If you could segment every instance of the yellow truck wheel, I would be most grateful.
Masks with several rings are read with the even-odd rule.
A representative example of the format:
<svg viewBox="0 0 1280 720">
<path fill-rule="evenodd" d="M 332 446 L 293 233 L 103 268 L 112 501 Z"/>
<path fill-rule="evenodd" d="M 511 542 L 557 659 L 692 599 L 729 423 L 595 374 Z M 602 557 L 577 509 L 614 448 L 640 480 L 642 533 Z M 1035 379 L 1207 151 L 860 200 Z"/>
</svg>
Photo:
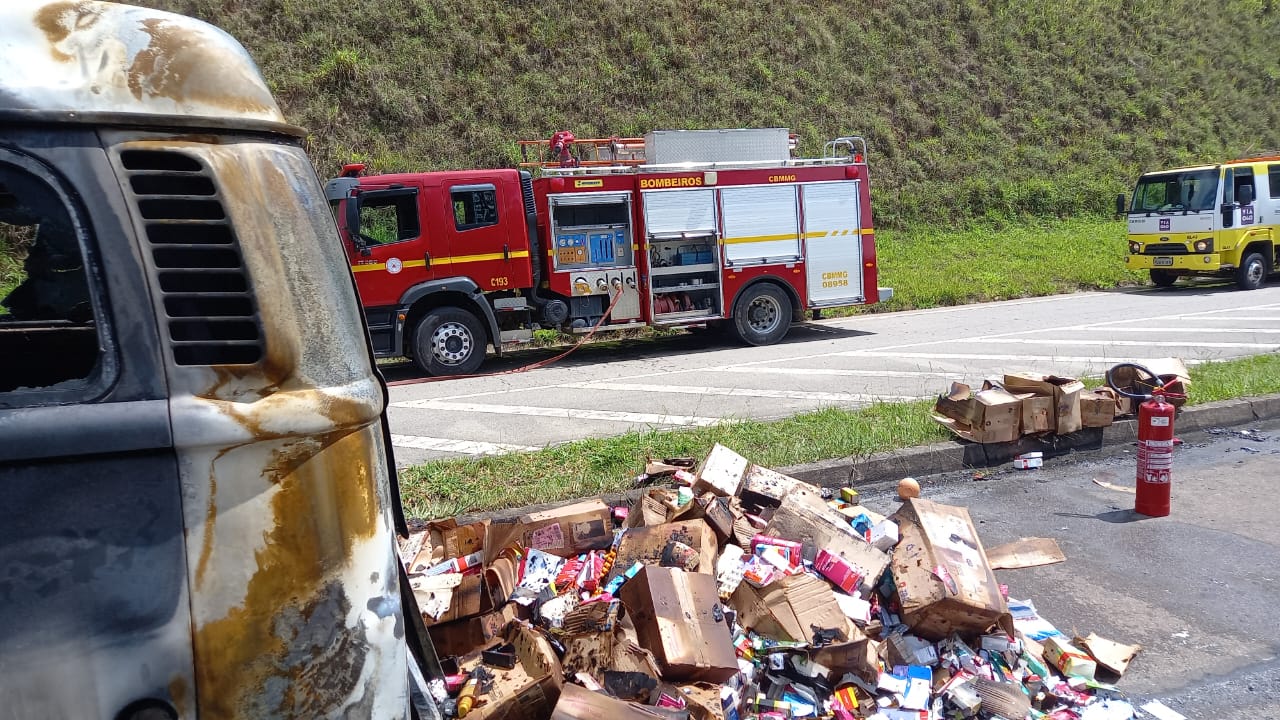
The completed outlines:
<svg viewBox="0 0 1280 720">
<path fill-rule="evenodd" d="M 1267 278 L 1268 266 L 1263 254 L 1257 252 L 1253 252 L 1246 255 L 1236 271 L 1236 285 L 1243 290 L 1254 290 L 1260 288 Z"/>
</svg>

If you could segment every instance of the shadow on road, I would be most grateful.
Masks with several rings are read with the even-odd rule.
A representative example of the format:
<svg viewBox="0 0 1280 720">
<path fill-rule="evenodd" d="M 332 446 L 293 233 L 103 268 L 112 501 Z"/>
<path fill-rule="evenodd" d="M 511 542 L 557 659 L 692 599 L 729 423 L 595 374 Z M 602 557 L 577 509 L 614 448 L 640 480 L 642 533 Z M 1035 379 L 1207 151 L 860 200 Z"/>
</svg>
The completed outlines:
<svg viewBox="0 0 1280 720">
<path fill-rule="evenodd" d="M 1118 288 L 1112 291 L 1127 294 L 1165 296 L 1171 295 L 1186 296 L 1205 296 L 1241 292 L 1236 286 L 1233 280 L 1214 278 L 1181 279 L 1175 286 L 1162 288 L 1149 286 Z M 1278 283 L 1276 275 L 1271 277 L 1270 283 L 1273 287 Z"/>
<path fill-rule="evenodd" d="M 713 329 L 693 329 L 674 336 L 651 338 L 608 339 L 608 335 L 598 335 L 595 341 L 582 346 L 568 357 L 557 362 L 556 366 L 571 367 L 644 359 L 666 358 L 717 350 L 746 347 L 725 332 Z M 876 333 L 815 324 L 801 323 L 795 325 L 778 345 L 795 345 L 871 335 Z M 496 373 L 508 371 L 554 357 L 567 350 L 568 346 L 546 348 L 532 348 L 514 351 L 500 358 L 489 358 L 482 368 L 481 373 Z M 387 380 L 391 382 L 421 377 L 421 372 L 409 361 L 397 363 L 384 363 L 379 366 Z"/>
</svg>

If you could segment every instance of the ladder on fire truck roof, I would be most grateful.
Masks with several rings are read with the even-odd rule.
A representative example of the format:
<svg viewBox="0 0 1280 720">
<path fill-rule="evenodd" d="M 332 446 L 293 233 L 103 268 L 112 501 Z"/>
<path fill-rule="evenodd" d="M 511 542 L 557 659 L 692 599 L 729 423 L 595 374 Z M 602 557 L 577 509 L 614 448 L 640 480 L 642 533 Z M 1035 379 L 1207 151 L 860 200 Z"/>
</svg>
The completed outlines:
<svg viewBox="0 0 1280 720">
<path fill-rule="evenodd" d="M 578 138 L 567 132 L 559 132 L 545 140 L 522 140 L 518 142 L 521 152 L 520 168 L 539 170 L 545 175 L 619 174 L 645 172 L 676 172 L 697 169 L 743 169 L 793 166 L 864 164 L 866 156 L 866 141 L 860 136 L 841 137 L 825 143 L 823 156 L 819 158 L 789 158 L 785 160 L 765 160 L 694 162 L 651 164 L 647 162 L 645 137 Z M 793 153 L 797 145 L 796 134 L 788 134 L 788 148 Z"/>
</svg>

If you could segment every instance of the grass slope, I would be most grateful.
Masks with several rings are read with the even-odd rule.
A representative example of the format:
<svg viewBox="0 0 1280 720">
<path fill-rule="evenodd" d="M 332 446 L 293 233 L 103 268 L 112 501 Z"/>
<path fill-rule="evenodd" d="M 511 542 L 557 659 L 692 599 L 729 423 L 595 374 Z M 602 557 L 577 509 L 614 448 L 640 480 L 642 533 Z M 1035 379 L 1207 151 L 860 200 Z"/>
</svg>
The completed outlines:
<svg viewBox="0 0 1280 720">
<path fill-rule="evenodd" d="M 804 151 L 817 155 L 824 140 L 847 133 L 864 134 L 872 146 L 874 204 L 881 226 L 920 221 L 945 225 L 963 218 L 1072 215 L 1104 211 L 1141 170 L 1165 164 L 1212 160 L 1280 145 L 1280 104 L 1273 102 L 1280 74 L 1273 43 L 1280 20 L 1270 0 L 1078 0 L 870 0 L 854 3 L 784 0 L 768 3 L 736 3 L 725 0 L 623 0 L 607 3 L 538 3 L 501 0 L 348 0 L 134 0 L 210 20 L 237 36 L 257 58 L 290 119 L 311 129 L 310 150 L 322 175 L 333 174 L 344 160 L 363 159 L 379 171 L 510 165 L 517 160 L 515 141 L 570 128 L 581 137 L 638 134 L 662 128 L 787 126 L 800 134 Z"/>
</svg>

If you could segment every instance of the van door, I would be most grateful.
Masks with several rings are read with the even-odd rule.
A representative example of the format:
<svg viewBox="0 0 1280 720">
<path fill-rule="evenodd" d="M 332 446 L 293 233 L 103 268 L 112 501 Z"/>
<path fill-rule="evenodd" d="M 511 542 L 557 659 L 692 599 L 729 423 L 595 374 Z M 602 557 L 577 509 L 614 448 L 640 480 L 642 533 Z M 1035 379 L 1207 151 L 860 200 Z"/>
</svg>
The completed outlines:
<svg viewBox="0 0 1280 720">
<path fill-rule="evenodd" d="M 6 129 L 0 144 L 0 495 L 0 693 L 8 713 L 41 718 L 122 717 L 125 706 L 157 708 L 164 717 L 193 717 L 194 677 L 180 479 L 170 428 L 166 386 L 153 308 L 133 232 L 120 222 L 129 215 L 118 190 L 102 185 L 113 172 L 93 132 L 37 133 Z M 198 233 L 160 238 L 165 245 L 202 242 Z"/>
<path fill-rule="evenodd" d="M 444 232 L 449 238 L 448 266 L 438 271 L 444 276 L 459 276 L 471 278 L 483 291 L 515 290 L 528 287 L 532 284 L 528 239 L 525 226 L 524 207 L 519 185 L 513 172 L 510 177 L 497 174 L 490 176 L 477 176 L 473 174 L 443 183 L 441 202 L 448 204 Z"/>
</svg>

